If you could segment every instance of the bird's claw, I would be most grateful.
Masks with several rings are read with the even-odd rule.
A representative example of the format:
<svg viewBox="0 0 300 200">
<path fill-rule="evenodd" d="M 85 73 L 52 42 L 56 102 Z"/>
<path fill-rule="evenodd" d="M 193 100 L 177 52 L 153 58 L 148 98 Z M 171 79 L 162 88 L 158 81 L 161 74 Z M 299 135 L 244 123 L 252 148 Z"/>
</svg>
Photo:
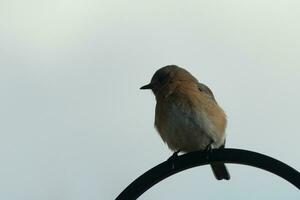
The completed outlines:
<svg viewBox="0 0 300 200">
<path fill-rule="evenodd" d="M 169 161 L 174 159 L 178 157 L 178 152 L 179 154 L 180 150 L 175 151 L 172 155 L 172 156 L 169 157 L 168 160 Z"/>
<path fill-rule="evenodd" d="M 208 153 L 207 154 L 206 159 L 209 159 L 211 156 L 213 150 L 212 145 L 213 142 L 212 142 L 208 144 L 204 150 L 204 152 Z"/>
<path fill-rule="evenodd" d="M 172 156 L 169 157 L 167 161 L 172 163 L 171 164 L 172 169 L 176 168 L 175 167 L 174 161 L 178 156 L 178 152 L 179 154 L 180 150 L 175 151 L 172 155 Z"/>
</svg>

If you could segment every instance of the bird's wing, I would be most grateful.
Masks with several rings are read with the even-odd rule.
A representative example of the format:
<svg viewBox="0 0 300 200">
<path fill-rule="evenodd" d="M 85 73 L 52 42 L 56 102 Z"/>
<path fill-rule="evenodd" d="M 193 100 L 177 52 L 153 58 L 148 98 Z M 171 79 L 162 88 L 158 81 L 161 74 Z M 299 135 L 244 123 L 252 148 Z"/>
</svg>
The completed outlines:
<svg viewBox="0 0 300 200">
<path fill-rule="evenodd" d="M 209 87 L 204 84 L 200 83 L 198 83 L 198 87 L 199 91 L 203 92 L 204 93 L 215 102 L 217 103 L 213 94 Z"/>
</svg>

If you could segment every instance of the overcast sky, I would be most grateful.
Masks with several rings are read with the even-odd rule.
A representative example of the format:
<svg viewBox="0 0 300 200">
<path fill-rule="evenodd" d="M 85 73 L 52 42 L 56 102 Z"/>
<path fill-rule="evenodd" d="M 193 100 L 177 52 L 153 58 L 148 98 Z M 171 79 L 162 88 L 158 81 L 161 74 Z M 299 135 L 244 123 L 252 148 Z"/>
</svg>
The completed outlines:
<svg viewBox="0 0 300 200">
<path fill-rule="evenodd" d="M 149 82 L 154 72 L 166 64 L 176 64 L 187 69 L 202 82 L 210 86 L 220 104 L 228 115 L 227 142 L 228 147 L 252 150 L 275 157 L 300 171 L 299 139 L 300 91 L 300 2 L 291 0 L 259 0 L 245 1 L 237 0 L 219 1 L 215 0 L 195 1 L 162 1 L 54 0 L 50 1 L 30 0 L 0 0 L 0 160 L 0 199 L 11 200 L 80 200 L 113 199 L 132 181 L 147 170 L 167 159 L 172 153 L 161 140 L 154 128 L 154 115 L 155 99 L 151 91 L 140 91 L 139 87 Z M 154 186 L 140 198 L 144 200 L 161 199 L 276 199 L 300 199 L 300 191 L 284 180 L 267 172 L 252 167 L 237 165 L 228 165 L 232 179 L 228 182 L 215 180 L 208 165 L 188 170 L 171 177 Z"/>
</svg>

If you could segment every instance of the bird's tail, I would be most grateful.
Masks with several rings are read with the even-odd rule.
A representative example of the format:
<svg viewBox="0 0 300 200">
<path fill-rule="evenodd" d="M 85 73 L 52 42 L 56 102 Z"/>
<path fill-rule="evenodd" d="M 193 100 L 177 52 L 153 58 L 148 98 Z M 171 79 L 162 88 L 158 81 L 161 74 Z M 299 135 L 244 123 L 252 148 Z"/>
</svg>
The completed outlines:
<svg viewBox="0 0 300 200">
<path fill-rule="evenodd" d="M 211 167 L 215 177 L 216 177 L 217 180 L 224 180 L 222 179 L 228 180 L 230 179 L 230 175 L 224 163 L 220 162 L 215 162 L 211 164 Z"/>
</svg>

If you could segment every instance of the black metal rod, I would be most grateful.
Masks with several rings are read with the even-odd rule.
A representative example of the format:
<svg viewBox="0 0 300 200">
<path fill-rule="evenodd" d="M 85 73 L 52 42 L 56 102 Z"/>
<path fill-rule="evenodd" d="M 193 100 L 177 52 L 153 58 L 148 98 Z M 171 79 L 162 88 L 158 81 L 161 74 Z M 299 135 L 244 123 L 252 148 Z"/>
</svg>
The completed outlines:
<svg viewBox="0 0 300 200">
<path fill-rule="evenodd" d="M 135 180 L 126 188 L 120 193 L 116 200 L 129 200 L 136 199 L 146 191 L 154 185 L 164 179 L 174 174 L 187 169 L 198 166 L 209 164 L 213 162 L 219 162 L 239 164 L 247 165 L 263 169 L 279 176 L 286 180 L 295 186 L 300 190 L 300 173 L 296 170 L 284 163 L 280 161 L 265 155 L 258 153 L 250 151 L 238 149 L 231 149 L 227 148 L 225 149 L 215 149 L 211 151 L 197 151 L 185 154 L 166 161 L 160 164 L 149 170 Z"/>
</svg>

